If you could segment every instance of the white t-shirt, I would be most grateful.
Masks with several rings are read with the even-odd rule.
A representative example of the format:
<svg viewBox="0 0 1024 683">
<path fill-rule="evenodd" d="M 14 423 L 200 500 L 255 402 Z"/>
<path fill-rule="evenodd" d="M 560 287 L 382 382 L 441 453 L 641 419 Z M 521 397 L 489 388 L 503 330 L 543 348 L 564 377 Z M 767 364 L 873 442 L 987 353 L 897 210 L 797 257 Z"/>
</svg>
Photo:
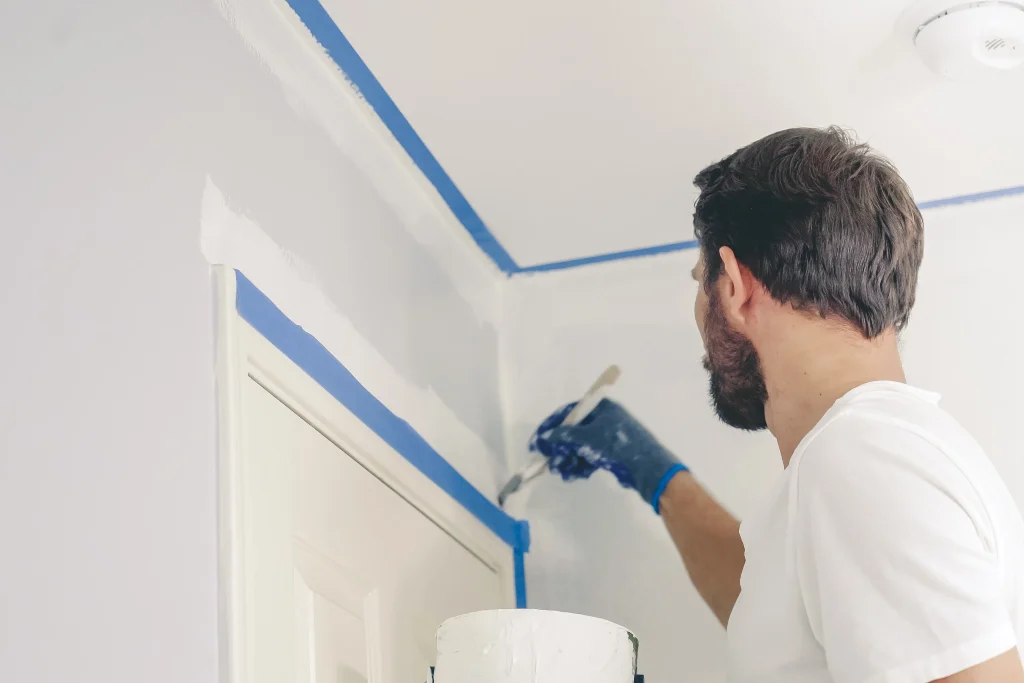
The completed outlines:
<svg viewBox="0 0 1024 683">
<path fill-rule="evenodd" d="M 978 444 L 938 404 L 939 396 L 894 382 L 872 382 L 853 390 L 836 402 L 798 446 L 786 471 L 763 505 L 740 526 L 746 559 L 741 579 L 741 592 L 728 625 L 729 675 L 733 683 L 926 683 L 959 672 L 1014 648 L 1024 633 L 1024 520 L 999 475 Z"/>
</svg>

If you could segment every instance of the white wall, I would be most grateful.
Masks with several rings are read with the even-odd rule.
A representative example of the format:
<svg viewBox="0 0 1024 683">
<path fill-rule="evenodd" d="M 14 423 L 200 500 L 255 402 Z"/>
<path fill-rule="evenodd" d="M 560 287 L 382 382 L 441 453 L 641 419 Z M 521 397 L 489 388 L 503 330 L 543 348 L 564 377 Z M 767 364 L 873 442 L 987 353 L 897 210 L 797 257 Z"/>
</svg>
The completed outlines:
<svg viewBox="0 0 1024 683">
<path fill-rule="evenodd" d="M 418 179 L 399 173 L 404 162 L 373 128 L 330 72 L 306 67 L 308 60 L 323 62 L 295 32 L 289 44 L 260 1 L 155 3 L 50 1 L 0 4 L 0 304 L 5 315 L 0 337 L 0 549 L 0 681 L 213 681 L 216 677 L 216 499 L 212 292 L 207 258 L 239 265 L 292 316 L 321 315 L 327 344 L 367 386 L 410 422 L 483 491 L 493 493 L 500 478 L 493 465 L 505 442 L 519 459 L 527 433 L 557 402 L 573 399 L 609 361 L 626 371 L 617 394 L 686 459 L 730 508 L 741 515 L 778 470 L 769 438 L 736 434 L 717 424 L 707 407 L 686 254 L 512 281 L 505 323 L 496 309 L 493 273 Z M 656 517 L 634 496 L 602 477 L 568 487 L 548 479 L 512 503 L 530 509 L 536 545 L 528 564 L 532 604 L 597 614 L 634 627 L 643 642 L 642 667 L 654 681 L 721 677 L 722 638 L 689 585 Z M 933 213 L 919 313 L 908 336 L 908 366 L 917 381 L 952 394 L 947 403 L 976 433 L 1022 492 L 1014 425 L 1020 414 L 1016 316 L 998 297 L 1012 298 L 1012 260 L 1021 247 L 1021 203 L 1008 202 Z M 498 324 L 513 333 L 501 341 L 510 419 L 506 435 L 500 412 Z M 319 306 L 301 310 L 296 293 L 312 291 Z M 992 235 L 991 254 L 980 253 L 979 237 Z"/>
<path fill-rule="evenodd" d="M 1020 254 L 1024 252 L 1024 197 L 1019 197 L 947 208 L 926 212 L 926 253 L 920 276 L 917 304 L 904 338 L 904 358 L 909 380 L 943 395 L 942 406 L 958 418 L 983 446 L 1007 482 L 1019 506 L 1024 510 L 1024 438 L 1020 429 L 1024 411 L 1024 355 L 1022 351 L 1024 324 L 1020 311 Z"/>
<path fill-rule="evenodd" d="M 491 305 L 493 274 L 477 255 L 448 243 L 455 232 L 429 193 L 385 181 L 396 168 L 372 166 L 374 157 L 402 160 L 368 128 L 329 128 L 322 118 L 341 105 L 335 90 L 328 105 L 307 103 L 301 88 L 289 84 L 257 46 L 228 23 L 221 9 L 237 20 L 246 10 L 199 0 L 162 3 L 50 1 L 0 4 L 0 301 L 4 315 L 0 340 L 0 549 L 0 681 L 211 682 L 217 678 L 216 509 L 213 296 L 209 265 L 199 247 L 208 247 L 211 198 L 223 197 L 222 227 L 243 214 L 261 237 L 281 245 L 294 273 L 246 271 L 256 284 L 282 293 L 292 286 L 317 286 L 342 327 L 377 355 L 371 359 L 357 348 L 350 368 L 372 390 L 419 414 L 405 416 L 419 429 L 430 418 L 436 432 L 458 434 L 465 452 L 438 447 L 485 491 L 498 481 L 492 464 L 504 441 L 497 377 L 498 338 Z M 227 231 L 232 247 L 221 253 L 253 265 L 245 234 Z"/>
<path fill-rule="evenodd" d="M 508 456 L 513 466 L 528 457 L 523 446 L 534 426 L 557 405 L 576 398 L 606 365 L 618 362 L 624 373 L 614 393 L 687 463 L 726 507 L 742 518 L 782 468 L 774 442 L 768 434 L 750 435 L 731 430 L 718 422 L 709 407 L 706 375 L 699 362 L 703 350 L 691 313 L 697 286 L 688 275 L 697 254 L 690 252 L 514 280 L 508 291 L 508 335 L 503 341 L 509 416 Z M 531 606 L 595 614 L 633 628 L 641 641 L 640 669 L 651 680 L 724 681 L 724 634 L 693 589 L 659 519 L 635 493 L 621 489 L 609 475 L 567 485 L 550 476 L 510 500 L 509 507 L 531 521 L 534 547 L 526 562 Z M 911 382 L 945 393 L 944 405 L 981 440 L 1024 507 L 1024 471 L 1018 425 L 1024 404 L 1019 393 L 1024 367 L 1019 351 L 1021 327 L 1015 306 L 1017 256 L 1024 247 L 1024 200 L 1014 199 L 927 212 L 927 245 L 917 308 L 905 337 L 905 359 Z"/>
</svg>

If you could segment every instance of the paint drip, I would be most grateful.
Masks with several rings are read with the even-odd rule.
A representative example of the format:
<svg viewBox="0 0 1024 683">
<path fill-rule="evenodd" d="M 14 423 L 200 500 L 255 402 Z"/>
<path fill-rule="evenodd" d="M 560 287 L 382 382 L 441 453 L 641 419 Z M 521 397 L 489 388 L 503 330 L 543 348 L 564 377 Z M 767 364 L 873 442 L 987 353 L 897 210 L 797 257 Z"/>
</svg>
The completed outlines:
<svg viewBox="0 0 1024 683">
<path fill-rule="evenodd" d="M 597 618 L 568 613 L 536 610 L 491 610 L 463 615 L 444 621 L 437 633 L 437 663 L 434 674 L 434 683 L 633 683 L 636 672 L 638 643 L 634 635 L 619 625 Z"/>
</svg>

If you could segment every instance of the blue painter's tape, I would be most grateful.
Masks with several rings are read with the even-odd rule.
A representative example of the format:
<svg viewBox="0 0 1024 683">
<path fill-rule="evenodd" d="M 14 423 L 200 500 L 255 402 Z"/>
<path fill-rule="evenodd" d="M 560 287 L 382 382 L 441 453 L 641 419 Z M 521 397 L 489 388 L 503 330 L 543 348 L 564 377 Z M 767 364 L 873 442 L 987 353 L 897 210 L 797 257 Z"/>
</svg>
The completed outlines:
<svg viewBox="0 0 1024 683">
<path fill-rule="evenodd" d="M 582 258 L 522 267 L 518 269 L 517 273 L 533 273 L 554 271 L 568 269 L 591 264 L 648 256 L 697 248 L 699 244 L 695 239 L 690 241 L 671 243 L 644 248 L 604 254 Z"/>
<path fill-rule="evenodd" d="M 332 59 L 365 99 L 420 170 L 434 186 L 440 195 L 477 244 L 503 272 L 511 274 L 518 271 L 517 264 L 489 230 L 483 221 L 451 179 L 318 0 L 286 0 L 293 10 Z"/>
<path fill-rule="evenodd" d="M 698 248 L 699 242 L 694 240 L 637 249 L 603 254 L 582 258 L 521 267 L 515 273 L 529 273 L 546 272 L 569 269 L 590 264 L 607 262 Z M 1016 186 L 1001 189 L 922 202 L 918 204 L 918 208 L 923 211 L 948 206 L 979 202 L 1013 196 L 1024 195 L 1024 186 Z"/>
<path fill-rule="evenodd" d="M 515 589 L 516 597 L 516 607 L 524 610 L 527 606 L 527 601 L 524 553 L 517 549 L 514 553 Z"/>
<path fill-rule="evenodd" d="M 377 399 L 325 348 L 312 336 L 293 322 L 240 272 L 236 271 L 237 287 L 236 306 L 240 316 L 399 453 L 482 522 L 520 555 L 529 550 L 530 539 L 528 523 L 510 517 L 469 483 L 406 422 L 393 413 Z"/>
<path fill-rule="evenodd" d="M 995 190 L 928 201 L 919 203 L 918 208 L 923 211 L 923 210 L 983 201 L 1019 195 L 1024 195 L 1024 186 L 1017 186 Z"/>
</svg>

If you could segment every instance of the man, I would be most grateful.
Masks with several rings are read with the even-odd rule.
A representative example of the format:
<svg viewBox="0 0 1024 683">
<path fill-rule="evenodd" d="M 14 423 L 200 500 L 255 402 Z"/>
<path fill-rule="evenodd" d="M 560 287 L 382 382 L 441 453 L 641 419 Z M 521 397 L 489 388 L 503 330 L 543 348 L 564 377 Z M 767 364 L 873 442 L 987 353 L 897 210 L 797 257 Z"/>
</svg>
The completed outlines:
<svg viewBox="0 0 1024 683">
<path fill-rule="evenodd" d="M 661 515 L 700 594 L 727 629 L 730 679 L 736 682 L 926 683 L 943 679 L 959 683 L 1024 683 L 1018 640 L 1024 633 L 1024 522 L 1007 489 L 977 443 L 937 405 L 938 396 L 906 385 L 898 350 L 898 334 L 909 320 L 923 248 L 923 221 L 904 182 L 889 163 L 839 130 L 794 129 L 772 134 L 698 173 L 694 225 L 701 249 L 694 276 L 700 284 L 695 307 L 715 411 L 725 423 L 743 430 L 769 429 L 777 440 L 785 470 L 761 506 L 741 525 L 705 491 L 682 464 L 622 407 L 606 399 L 578 427 L 559 426 L 566 409 L 549 418 L 535 437 L 535 447 L 551 457 L 550 467 L 571 479 L 603 466 L 638 491 Z"/>
</svg>

